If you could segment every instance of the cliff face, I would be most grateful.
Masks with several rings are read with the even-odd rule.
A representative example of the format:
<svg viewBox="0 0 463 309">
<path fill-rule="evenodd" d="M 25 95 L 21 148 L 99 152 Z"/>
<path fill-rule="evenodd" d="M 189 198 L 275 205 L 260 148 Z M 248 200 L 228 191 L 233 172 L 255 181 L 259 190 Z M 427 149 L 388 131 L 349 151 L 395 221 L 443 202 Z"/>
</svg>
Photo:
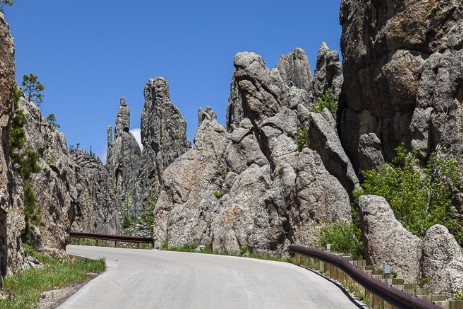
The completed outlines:
<svg viewBox="0 0 463 309">
<path fill-rule="evenodd" d="M 325 165 L 321 154 L 310 148 L 299 149 L 295 141 L 299 131 L 326 137 L 332 145 L 340 145 L 331 115 L 319 120 L 330 128 L 330 135 L 324 130 L 316 131 L 310 123 L 311 117 L 319 117 L 306 108 L 314 103 L 311 97 L 313 86 L 306 55 L 299 49 L 293 53 L 282 57 L 276 69 L 270 70 L 266 67 L 262 58 L 253 53 L 239 53 L 234 60 L 235 70 L 227 114 L 227 130 L 217 123 L 215 114 L 209 109 L 199 111 L 198 118 L 200 122 L 195 138 L 195 146 L 168 167 L 163 175 L 163 185 L 155 212 L 154 238 L 156 248 L 165 242 L 174 247 L 189 243 L 211 245 L 214 250 L 239 251 L 244 245 L 258 252 L 283 252 L 288 245 L 294 242 L 315 245 L 318 241 L 318 230 L 328 222 L 351 220 L 349 197 L 342 184 L 336 177 L 347 179 L 346 174 L 332 175 Z M 333 146 L 330 152 L 344 154 L 346 167 L 350 163 L 341 147 L 337 149 Z"/>
<path fill-rule="evenodd" d="M 25 227 L 22 205 L 22 192 L 21 183 L 15 183 L 12 172 L 8 149 L 9 131 L 13 108 L 13 101 L 11 100 L 12 90 L 16 86 L 15 79 L 14 42 L 10 32 L 9 27 L 4 18 L 3 13 L 0 12 L 0 246 L 1 276 L 12 273 L 21 268 L 24 263 L 24 254 L 21 245 L 21 234 Z"/>
<path fill-rule="evenodd" d="M 34 242 L 36 247 L 46 250 L 64 250 L 68 240 L 70 227 L 75 218 L 77 201 L 76 177 L 75 173 L 76 165 L 70 156 L 64 134 L 58 131 L 48 124 L 35 104 L 21 97 L 18 108 L 23 110 L 27 120 L 25 127 L 26 143 L 23 147 L 23 151 L 33 151 L 39 154 L 37 163 L 40 168 L 40 172 L 32 174 L 26 184 L 31 186 L 35 193 L 37 206 L 40 210 L 41 221 L 35 231 Z"/>
<path fill-rule="evenodd" d="M 342 113 L 340 129 L 343 146 L 357 169 L 363 164 L 359 152 L 359 143 L 365 134 L 375 134 L 381 143 L 381 151 L 385 159 L 389 160 L 395 155 L 394 148 L 403 142 L 409 147 L 417 151 L 425 159 L 432 151 L 445 149 L 456 155 L 463 154 L 463 126 L 462 119 L 463 86 L 462 50 L 463 42 L 463 4 L 459 1 L 429 1 L 409 0 L 400 2 L 394 1 L 362 1 L 342 0 L 340 18 L 343 27 L 341 45 L 343 55 L 343 66 L 345 82 L 342 93 L 342 102 L 344 109 Z"/>
</svg>

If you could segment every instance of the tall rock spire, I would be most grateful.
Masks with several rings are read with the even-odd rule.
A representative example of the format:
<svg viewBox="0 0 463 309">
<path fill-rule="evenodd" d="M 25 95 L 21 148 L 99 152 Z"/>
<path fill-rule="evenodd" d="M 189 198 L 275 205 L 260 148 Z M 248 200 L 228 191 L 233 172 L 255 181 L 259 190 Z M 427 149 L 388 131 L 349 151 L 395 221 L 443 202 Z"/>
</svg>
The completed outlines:
<svg viewBox="0 0 463 309">
<path fill-rule="evenodd" d="M 186 133 L 186 122 L 177 108 L 170 100 L 169 87 L 167 81 L 161 77 L 157 77 L 149 80 L 144 89 L 145 102 L 141 120 L 141 137 L 144 148 L 150 148 L 156 153 L 156 163 L 158 170 L 158 175 L 161 175 L 165 168 L 173 162 L 177 158 L 191 148 L 191 143 L 187 140 Z"/>
<path fill-rule="evenodd" d="M 116 121 L 115 136 L 115 138 L 119 137 L 123 131 L 128 132 L 129 132 L 130 126 L 130 111 L 128 107 L 127 106 L 125 97 L 121 97 L 120 100 L 120 105 Z"/>
</svg>

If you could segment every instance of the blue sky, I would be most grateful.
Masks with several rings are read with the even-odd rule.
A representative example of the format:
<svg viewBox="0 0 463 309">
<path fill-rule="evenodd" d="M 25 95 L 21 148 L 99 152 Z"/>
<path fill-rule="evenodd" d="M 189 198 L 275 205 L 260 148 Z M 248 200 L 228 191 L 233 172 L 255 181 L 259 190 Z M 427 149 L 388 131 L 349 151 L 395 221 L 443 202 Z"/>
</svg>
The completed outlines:
<svg viewBox="0 0 463 309">
<path fill-rule="evenodd" d="M 310 1 L 305 0 L 287 1 L 254 1 L 250 0 L 218 1 L 86 0 L 75 1 L 59 0 L 17 0 L 13 7 L 7 7 L 5 15 L 12 31 L 16 46 L 17 79 L 19 84 L 24 74 L 34 73 L 46 87 L 41 108 L 44 115 L 54 113 L 70 145 L 80 144 L 81 148 L 103 155 L 106 148 L 106 127 L 114 124 L 121 95 L 125 96 L 131 112 L 131 129 L 140 128 L 140 117 L 144 102 L 143 89 L 149 78 L 163 75 L 169 82 L 172 102 L 178 107 L 188 123 L 187 137 L 192 140 L 197 127 L 197 108 L 211 106 L 218 115 L 219 122 L 224 124 L 231 77 L 233 73 L 233 56 L 240 51 L 253 51 L 261 55 L 269 67 L 274 67 L 280 55 L 290 52 L 298 46 L 306 51 L 313 71 L 319 46 L 325 40 L 331 49 L 338 50 L 341 30 L 338 19 L 340 0 Z"/>
</svg>

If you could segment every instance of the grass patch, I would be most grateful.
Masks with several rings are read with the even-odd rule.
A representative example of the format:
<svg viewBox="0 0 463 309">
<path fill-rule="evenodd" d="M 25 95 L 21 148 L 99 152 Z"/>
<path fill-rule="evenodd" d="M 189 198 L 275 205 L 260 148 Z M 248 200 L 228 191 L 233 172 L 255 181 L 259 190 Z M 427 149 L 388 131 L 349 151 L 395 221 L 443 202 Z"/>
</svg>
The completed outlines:
<svg viewBox="0 0 463 309">
<path fill-rule="evenodd" d="M 36 269 L 33 268 L 21 271 L 14 275 L 5 278 L 2 291 L 10 296 L 6 299 L 0 300 L 0 308 L 22 309 L 27 308 L 36 308 L 43 292 L 86 282 L 91 278 L 87 273 L 102 273 L 105 269 L 105 263 L 104 259 L 94 260 L 87 260 L 69 257 L 56 259 L 42 255 L 35 251 L 30 246 L 24 245 L 26 254 L 35 258 L 43 264 L 44 268 Z"/>
</svg>

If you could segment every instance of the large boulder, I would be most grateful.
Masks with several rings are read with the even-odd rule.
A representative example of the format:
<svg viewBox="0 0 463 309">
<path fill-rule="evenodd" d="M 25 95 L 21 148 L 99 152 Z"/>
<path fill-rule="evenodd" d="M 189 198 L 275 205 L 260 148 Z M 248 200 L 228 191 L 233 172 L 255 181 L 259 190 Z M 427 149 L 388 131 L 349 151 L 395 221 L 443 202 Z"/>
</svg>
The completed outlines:
<svg viewBox="0 0 463 309">
<path fill-rule="evenodd" d="M 421 261 L 421 269 L 423 278 L 429 279 L 427 286 L 432 293 L 441 294 L 445 294 L 451 297 L 463 290 L 463 250 L 459 245 L 452 234 L 450 234 L 447 228 L 441 225 L 435 225 L 429 228 L 423 241 L 423 255 Z"/>
<path fill-rule="evenodd" d="M 363 231 L 363 236 L 366 252 L 367 259 L 376 269 L 383 269 L 385 263 L 390 265 L 393 271 L 397 273 L 400 277 L 411 283 L 416 281 L 420 273 L 420 263 L 422 242 L 420 238 L 414 235 L 405 228 L 395 217 L 391 208 L 385 199 L 379 196 L 365 195 L 360 197 L 359 201 Z"/>
</svg>

